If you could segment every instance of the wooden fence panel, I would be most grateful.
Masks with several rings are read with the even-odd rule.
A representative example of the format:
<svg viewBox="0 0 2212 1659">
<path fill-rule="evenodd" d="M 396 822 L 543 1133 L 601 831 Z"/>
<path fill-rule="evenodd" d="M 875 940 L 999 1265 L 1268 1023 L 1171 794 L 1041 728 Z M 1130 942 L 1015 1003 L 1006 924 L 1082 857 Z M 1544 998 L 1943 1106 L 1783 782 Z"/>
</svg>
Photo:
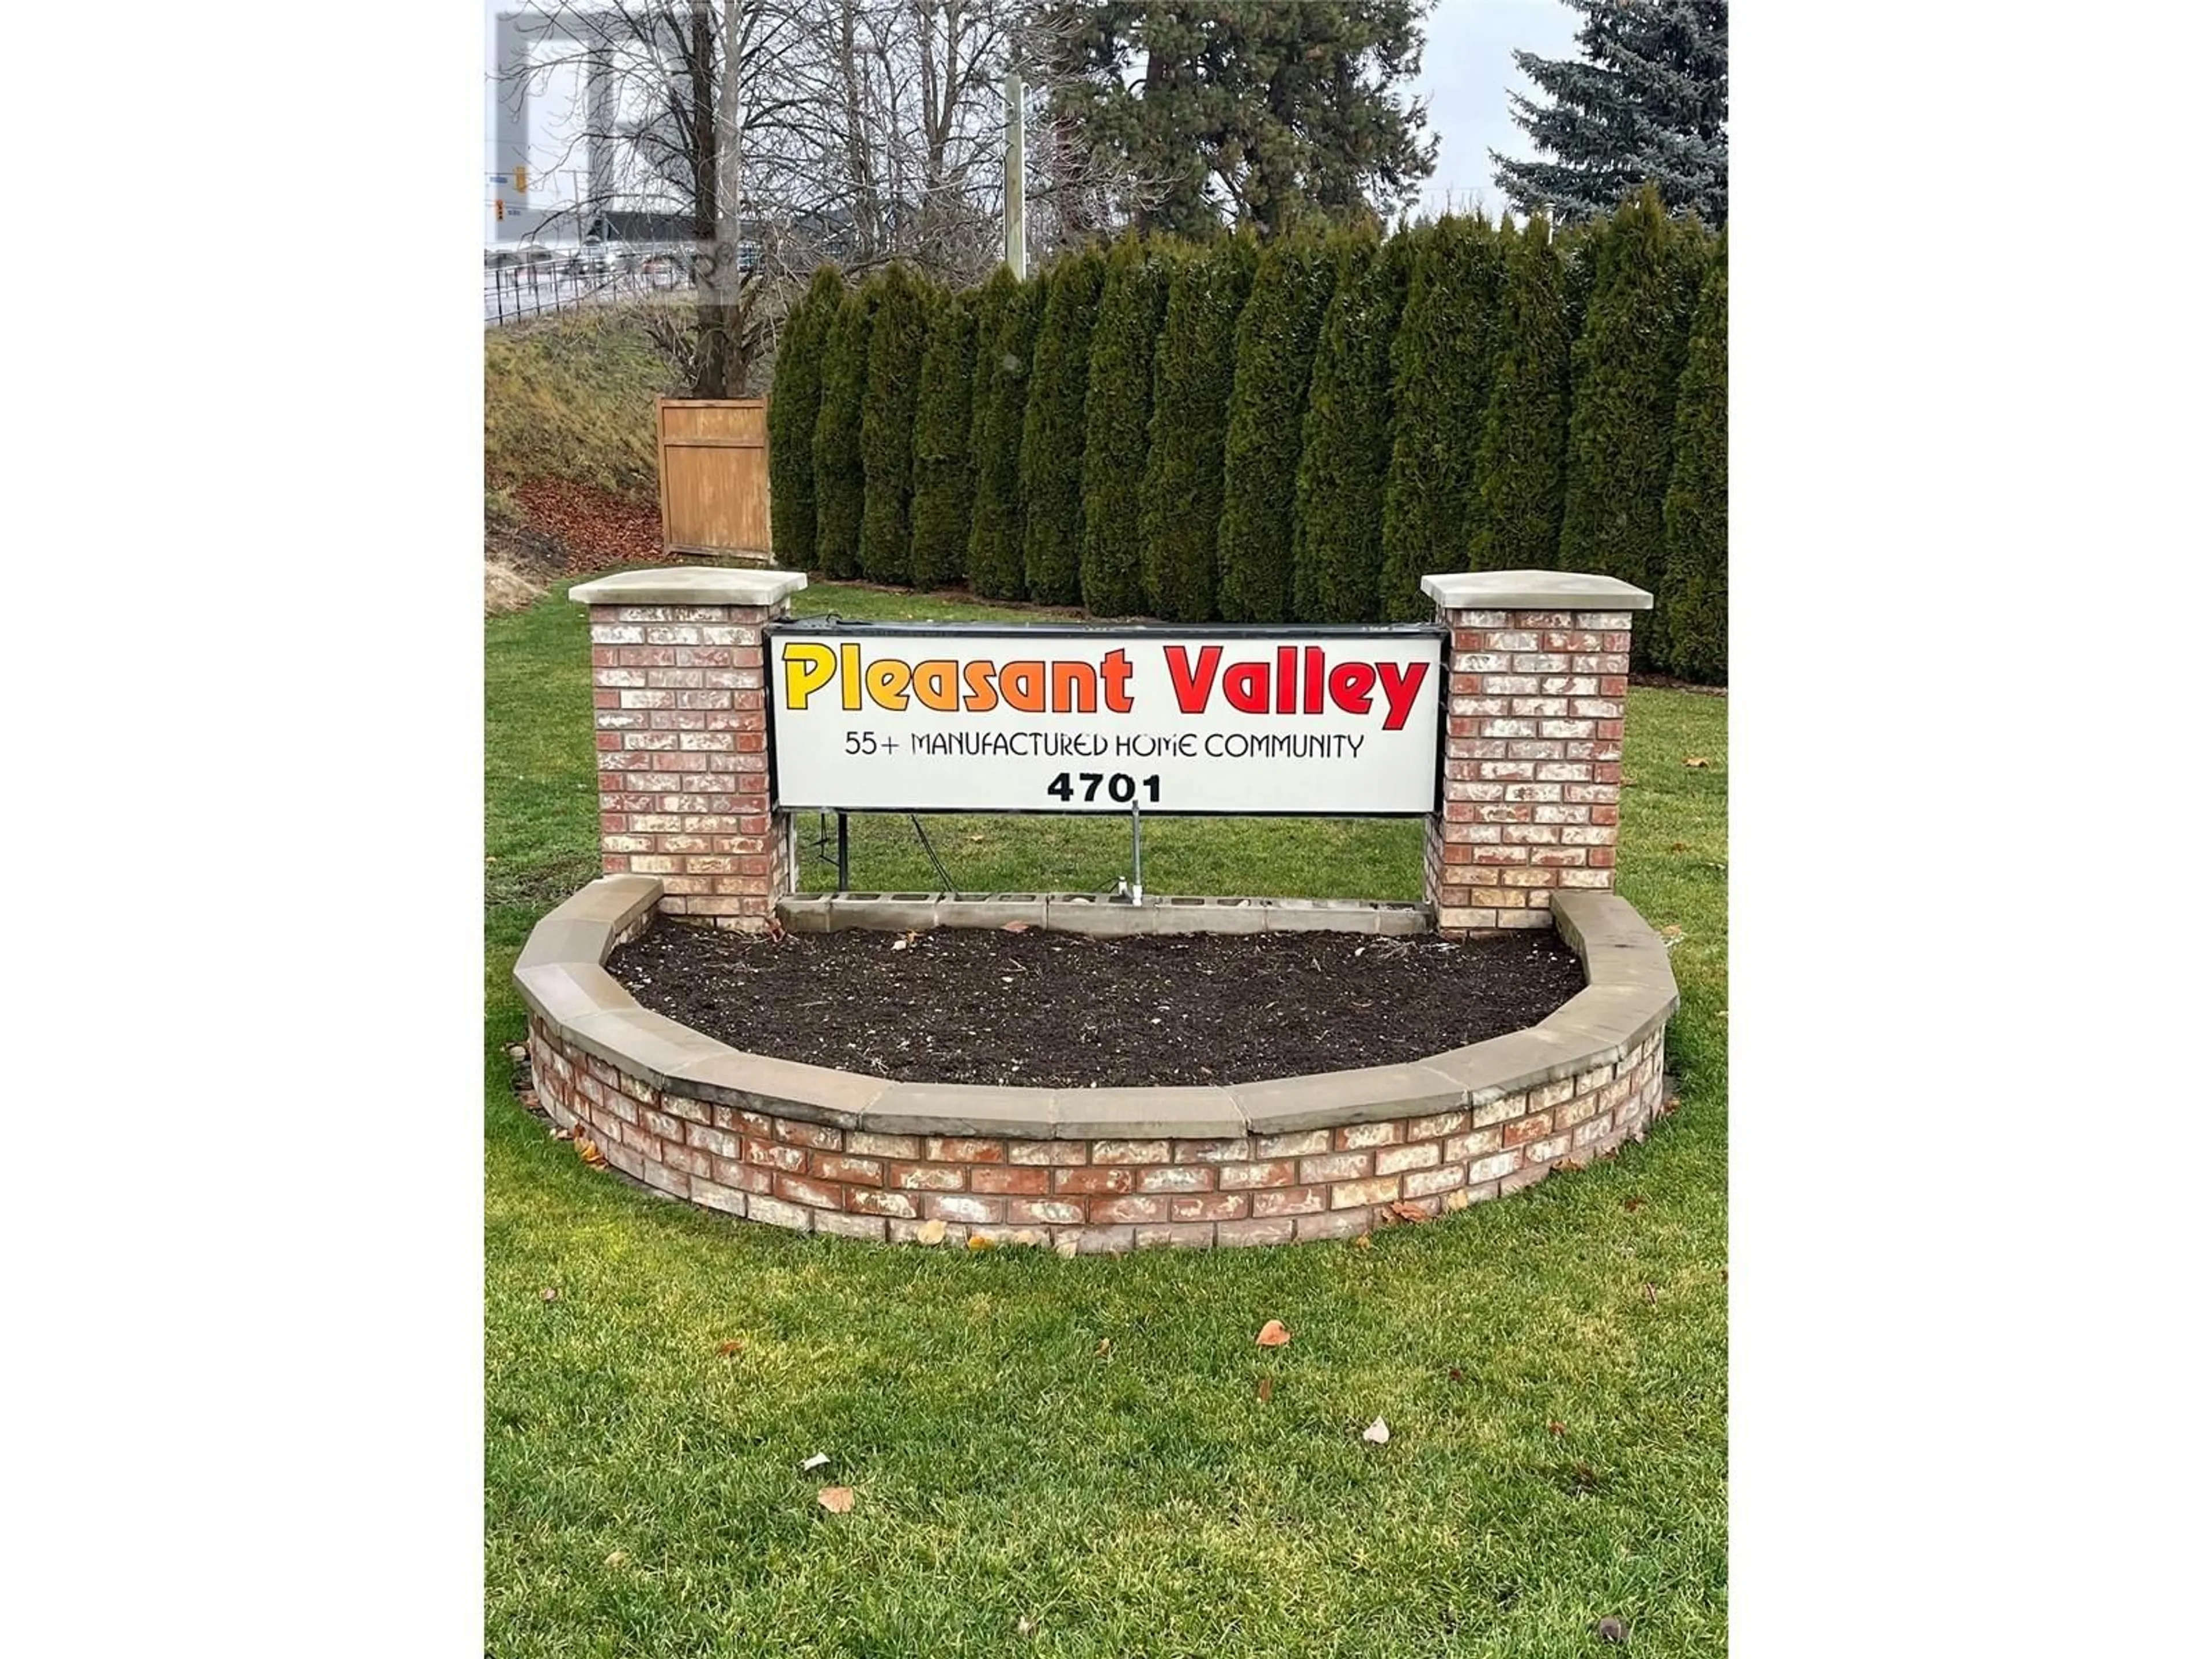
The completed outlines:
<svg viewBox="0 0 2212 1659">
<path fill-rule="evenodd" d="M 665 553 L 715 556 L 741 562 L 767 564 L 771 558 L 765 398 L 702 400 L 660 398 L 658 403 L 659 483 Z"/>
</svg>

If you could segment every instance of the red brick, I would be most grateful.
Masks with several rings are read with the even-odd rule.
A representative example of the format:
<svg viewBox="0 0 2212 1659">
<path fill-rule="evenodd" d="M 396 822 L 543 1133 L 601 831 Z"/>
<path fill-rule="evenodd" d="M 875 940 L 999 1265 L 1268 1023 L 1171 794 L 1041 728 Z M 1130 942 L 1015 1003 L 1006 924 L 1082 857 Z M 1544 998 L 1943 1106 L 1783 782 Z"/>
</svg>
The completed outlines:
<svg viewBox="0 0 2212 1659">
<path fill-rule="evenodd" d="M 1007 1146 L 1006 1140 L 932 1136 L 925 1139 L 923 1157 L 933 1162 L 959 1164 L 1004 1164 L 1007 1158 Z"/>
<path fill-rule="evenodd" d="M 1050 1170 L 1042 1167 L 1004 1167 L 984 1165 L 969 1170 L 969 1190 L 980 1194 L 1041 1195 L 1050 1191 Z"/>
<path fill-rule="evenodd" d="M 1213 1193 L 1172 1197 L 1170 1201 L 1170 1220 L 1175 1222 L 1218 1221 L 1244 1218 L 1248 1213 L 1249 1202 L 1248 1194 L 1242 1193 Z"/>
<path fill-rule="evenodd" d="M 937 1164 L 893 1163 L 888 1167 L 889 1185 L 894 1188 L 928 1191 L 959 1191 L 965 1188 L 966 1170 L 956 1166 Z"/>
<path fill-rule="evenodd" d="M 1121 1194 L 1131 1193 L 1134 1188 L 1134 1171 L 1128 1166 L 1102 1168 L 1061 1168 L 1054 1170 L 1054 1189 L 1056 1193 L 1089 1194 Z"/>
<path fill-rule="evenodd" d="M 810 1160 L 811 1174 L 823 1180 L 866 1185 L 881 1185 L 884 1175 L 884 1164 L 879 1160 L 842 1154 L 817 1152 Z"/>
</svg>

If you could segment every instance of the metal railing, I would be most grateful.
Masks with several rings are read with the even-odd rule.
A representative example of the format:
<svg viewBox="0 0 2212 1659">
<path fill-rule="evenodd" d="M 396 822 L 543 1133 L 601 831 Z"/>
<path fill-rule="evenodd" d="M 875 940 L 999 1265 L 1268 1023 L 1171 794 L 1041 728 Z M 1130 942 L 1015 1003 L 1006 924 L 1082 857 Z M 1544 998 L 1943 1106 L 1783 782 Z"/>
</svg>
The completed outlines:
<svg viewBox="0 0 2212 1659">
<path fill-rule="evenodd" d="M 693 283 L 690 258 L 679 252 L 631 249 L 611 252 L 555 249 L 535 251 L 525 249 L 510 255 L 502 252 L 489 259 L 483 274 L 485 325 L 498 326 L 624 301 L 672 297 L 690 292 Z"/>
</svg>

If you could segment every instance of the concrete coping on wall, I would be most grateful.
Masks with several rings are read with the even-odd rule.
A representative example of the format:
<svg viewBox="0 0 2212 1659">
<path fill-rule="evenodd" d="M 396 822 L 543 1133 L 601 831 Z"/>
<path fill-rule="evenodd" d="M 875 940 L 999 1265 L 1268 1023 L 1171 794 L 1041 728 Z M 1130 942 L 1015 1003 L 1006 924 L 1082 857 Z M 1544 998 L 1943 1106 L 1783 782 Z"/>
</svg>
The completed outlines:
<svg viewBox="0 0 2212 1659">
<path fill-rule="evenodd" d="M 787 930 L 799 932 L 926 930 L 932 927 L 986 928 L 1020 925 L 1102 938 L 1171 934 L 1342 932 L 1371 935 L 1412 935 L 1430 931 L 1432 916 L 1425 905 L 1356 901 L 1231 898 L 1155 895 L 1137 904 L 1077 893 L 843 893 L 781 896 L 775 903 L 778 918 Z"/>
<path fill-rule="evenodd" d="M 682 567 L 615 574 L 571 587 L 569 599 L 585 605 L 626 606 L 672 605 L 768 607 L 806 587 L 807 577 L 801 572 L 720 567 Z"/>
<path fill-rule="evenodd" d="M 1652 593 L 1615 578 L 1580 573 L 1542 570 L 1515 570 L 1432 574 L 1422 578 L 1421 589 L 1442 609 L 1455 611 L 1537 610 L 1541 611 L 1637 611 L 1651 609 L 1654 600 Z"/>
<path fill-rule="evenodd" d="M 1620 1060 L 1665 1024 L 1680 1002 L 1664 944 L 1626 901 L 1606 890 L 1560 890 L 1550 910 L 1560 937 L 1583 960 L 1588 986 L 1537 1025 L 1405 1064 L 1362 1067 L 1222 1087 L 1056 1088 L 902 1083 L 740 1051 L 641 1006 L 602 965 L 619 941 L 644 922 L 661 893 L 658 878 L 633 875 L 600 878 L 541 920 L 519 957 L 513 977 L 526 1003 L 559 1039 L 656 1088 L 723 1105 L 868 1133 L 969 1135 L 1043 1139 L 1118 1137 L 1228 1138 L 1354 1125 L 1476 1107 Z"/>
</svg>

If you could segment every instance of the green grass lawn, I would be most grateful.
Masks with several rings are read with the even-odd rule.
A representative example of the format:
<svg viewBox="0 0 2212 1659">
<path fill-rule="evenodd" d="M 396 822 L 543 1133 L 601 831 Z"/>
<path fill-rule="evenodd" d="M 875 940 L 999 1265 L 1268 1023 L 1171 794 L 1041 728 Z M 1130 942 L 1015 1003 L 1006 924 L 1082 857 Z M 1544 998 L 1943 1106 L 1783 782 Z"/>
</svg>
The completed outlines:
<svg viewBox="0 0 2212 1659">
<path fill-rule="evenodd" d="M 1645 1145 L 1510 1199 L 1354 1243 L 1066 1261 L 1041 1250 L 952 1253 L 800 1237 L 659 1200 L 588 1169 L 514 1103 L 504 1050 L 525 1029 L 508 969 L 534 920 L 598 871 L 585 617 L 559 592 L 531 611 L 486 622 L 487 1654 L 523 1656 L 1583 1655 L 1605 1652 L 1592 1622 L 1620 1617 L 1636 1656 L 1717 1654 L 1726 1644 L 1726 701 L 1669 690 L 1631 693 L 1619 886 L 1656 927 L 1675 927 L 1683 1006 L 1669 1032 L 1682 1105 Z M 1417 898 L 1419 827 L 1394 821 L 1150 820 L 1145 882 L 1152 891 Z M 1099 889 L 1127 867 L 1122 822 L 943 816 L 924 823 L 963 889 Z M 888 890 L 938 884 L 903 817 L 855 820 L 854 884 Z M 799 595 L 801 611 L 890 619 L 1032 614 L 823 586 Z M 823 1513 L 815 1492 L 830 1482 L 858 1490 L 849 1515 Z M 1261 1351 L 1252 1337 L 1271 1316 L 1293 1329 L 1290 1347 Z M 1387 1446 L 1358 1436 L 1378 1414 L 1391 1426 Z"/>
</svg>

